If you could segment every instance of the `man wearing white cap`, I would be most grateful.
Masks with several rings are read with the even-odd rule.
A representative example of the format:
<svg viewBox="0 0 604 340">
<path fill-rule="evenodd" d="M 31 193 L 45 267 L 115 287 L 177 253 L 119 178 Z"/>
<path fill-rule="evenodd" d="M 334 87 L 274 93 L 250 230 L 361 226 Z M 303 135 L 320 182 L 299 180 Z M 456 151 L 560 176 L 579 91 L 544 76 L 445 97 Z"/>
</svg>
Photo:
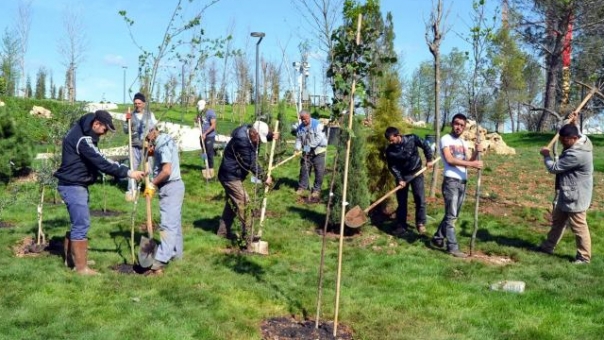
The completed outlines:
<svg viewBox="0 0 604 340">
<path fill-rule="evenodd" d="M 202 99 L 198 101 L 197 106 L 198 113 L 197 120 L 201 127 L 200 143 L 202 144 L 202 151 L 206 154 L 210 176 L 214 178 L 214 158 L 215 154 L 214 149 L 214 145 L 216 133 L 216 127 L 217 117 L 214 110 L 206 107 L 206 101 Z M 204 143 L 201 143 L 202 139 Z"/>
<path fill-rule="evenodd" d="M 231 139 L 226 146 L 218 173 L 218 179 L 225 190 L 226 200 L 218 230 L 217 235 L 229 239 L 235 239 L 231 227 L 236 216 L 242 224 L 242 237 L 245 241 L 246 235 L 246 229 L 249 224 L 248 218 L 245 207 L 249 202 L 249 197 L 243 185 L 243 182 L 249 173 L 259 179 L 263 180 L 267 185 L 271 183 L 272 179 L 266 175 L 260 166 L 257 161 L 258 149 L 261 143 L 265 143 L 279 136 L 270 132 L 267 124 L 257 120 L 253 125 L 244 125 L 237 128 L 232 132 Z"/>
</svg>

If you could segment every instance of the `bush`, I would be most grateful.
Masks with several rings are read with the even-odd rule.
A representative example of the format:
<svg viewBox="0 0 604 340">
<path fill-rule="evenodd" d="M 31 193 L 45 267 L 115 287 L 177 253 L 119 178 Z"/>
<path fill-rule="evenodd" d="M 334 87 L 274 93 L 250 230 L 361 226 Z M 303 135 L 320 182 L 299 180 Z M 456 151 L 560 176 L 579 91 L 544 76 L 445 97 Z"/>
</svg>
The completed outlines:
<svg viewBox="0 0 604 340">
<path fill-rule="evenodd" d="M 0 154 L 0 181 L 7 183 L 16 172 L 21 170 L 30 166 L 33 159 L 33 140 L 26 134 L 25 130 L 18 127 L 7 106 L 5 106 L 0 109 L 0 150 L 3 150 Z"/>
</svg>

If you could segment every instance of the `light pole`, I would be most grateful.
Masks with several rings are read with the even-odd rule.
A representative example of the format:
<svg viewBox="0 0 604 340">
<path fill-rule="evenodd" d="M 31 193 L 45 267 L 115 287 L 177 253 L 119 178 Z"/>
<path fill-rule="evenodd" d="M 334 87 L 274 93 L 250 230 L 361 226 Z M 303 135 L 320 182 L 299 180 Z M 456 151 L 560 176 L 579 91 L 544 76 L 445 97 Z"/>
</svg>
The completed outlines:
<svg viewBox="0 0 604 340">
<path fill-rule="evenodd" d="M 299 72 L 298 81 L 298 101 L 297 106 L 298 114 L 302 109 L 302 97 L 303 91 L 304 77 L 308 77 L 309 76 L 309 72 L 310 64 L 307 62 L 293 62 L 293 66 L 295 70 Z"/>
<path fill-rule="evenodd" d="M 259 46 L 265 34 L 264 32 L 253 32 L 249 35 L 256 38 L 259 38 L 256 44 L 256 55 L 255 78 L 255 100 L 254 107 L 255 115 L 255 119 L 258 119 L 259 115 L 259 109 L 258 105 L 259 99 Z"/>
<path fill-rule="evenodd" d="M 122 66 L 123 70 L 123 103 L 125 106 L 126 102 L 126 74 L 127 66 Z"/>
</svg>

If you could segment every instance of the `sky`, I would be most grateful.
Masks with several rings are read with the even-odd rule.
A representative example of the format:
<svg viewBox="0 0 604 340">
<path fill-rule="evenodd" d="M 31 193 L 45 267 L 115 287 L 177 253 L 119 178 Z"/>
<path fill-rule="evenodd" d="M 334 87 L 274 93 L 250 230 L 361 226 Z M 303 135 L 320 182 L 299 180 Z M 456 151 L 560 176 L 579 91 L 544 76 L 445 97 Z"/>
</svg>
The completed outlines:
<svg viewBox="0 0 604 340">
<path fill-rule="evenodd" d="M 74 12 L 80 14 L 87 43 L 85 58 L 77 68 L 77 100 L 122 102 L 124 98 L 124 78 L 126 85 L 126 102 L 130 102 L 137 88 L 136 73 L 140 51 L 131 39 L 127 26 L 118 12 L 124 9 L 135 22 L 131 29 L 138 44 L 151 51 L 155 51 L 167 26 L 169 18 L 176 5 L 177 0 L 149 0 L 145 1 L 119 0 L 0 0 L 1 5 L 0 16 L 3 30 L 15 28 L 20 1 L 31 1 L 31 23 L 25 59 L 26 69 L 33 82 L 39 68 L 44 67 L 52 73 L 55 84 L 63 84 L 66 67 L 58 50 L 59 41 L 66 37 L 63 21 L 67 6 Z M 233 28 L 234 47 L 243 49 L 249 57 L 251 67 L 255 66 L 256 38 L 250 37 L 250 32 L 259 31 L 266 34 L 259 47 L 262 58 L 286 65 L 300 59 L 298 47 L 299 42 L 313 38 L 307 24 L 290 0 L 220 0 L 205 11 L 201 22 L 208 38 L 226 37 L 229 27 Z M 432 7 L 432 0 L 381 0 L 381 7 L 384 14 L 389 11 L 393 14 L 395 33 L 395 49 L 404 55 L 404 71 L 408 76 L 422 62 L 432 58 L 425 41 L 426 26 Z M 445 9 L 449 11 L 446 24 L 450 28 L 441 46 L 441 54 L 447 54 L 454 47 L 468 51 L 470 47 L 460 36 L 466 33 L 470 24 L 469 14 L 472 10 L 472 0 L 445 1 Z M 313 46 L 308 84 L 321 82 L 321 53 Z M 192 11 L 209 0 L 195 0 L 193 4 L 185 0 L 186 10 Z M 284 88 L 289 88 L 291 82 L 287 72 L 283 71 Z M 285 59 L 281 48 L 286 50 Z"/>
</svg>

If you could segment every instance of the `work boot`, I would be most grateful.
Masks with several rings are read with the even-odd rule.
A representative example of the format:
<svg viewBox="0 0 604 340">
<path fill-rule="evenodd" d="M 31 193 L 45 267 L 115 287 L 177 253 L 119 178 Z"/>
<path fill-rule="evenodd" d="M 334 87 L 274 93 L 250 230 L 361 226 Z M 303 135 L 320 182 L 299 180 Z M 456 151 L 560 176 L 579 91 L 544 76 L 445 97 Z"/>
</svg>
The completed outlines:
<svg viewBox="0 0 604 340">
<path fill-rule="evenodd" d="M 296 195 L 299 196 L 303 196 L 305 194 L 305 190 L 301 188 L 298 188 L 296 192 Z"/>
<path fill-rule="evenodd" d="M 156 260 L 155 259 L 152 265 L 147 272 L 144 273 L 145 276 L 159 276 L 163 274 L 164 269 L 166 265 L 166 263 Z"/>
<path fill-rule="evenodd" d="M 134 201 L 135 197 L 136 196 L 134 191 L 132 190 L 130 190 L 125 193 L 125 201 L 130 202 Z"/>
<path fill-rule="evenodd" d="M 426 229 L 424 225 L 422 224 L 418 224 L 417 226 L 417 230 L 420 235 L 425 235 L 426 233 Z"/>
<path fill-rule="evenodd" d="M 221 219 L 219 223 L 219 227 L 217 231 L 217 235 L 220 237 L 225 238 L 231 240 L 235 238 L 235 236 L 232 232 L 230 227 L 227 227 L 225 222 Z"/>
<path fill-rule="evenodd" d="M 64 251 L 63 256 L 64 254 L 64 262 L 65 266 L 69 268 L 73 268 L 74 266 L 73 258 L 71 252 L 70 235 L 70 231 L 66 232 L 63 244 Z"/>
<path fill-rule="evenodd" d="M 210 177 L 213 178 L 214 178 L 215 174 L 214 169 L 212 168 L 209 169 Z"/>
<path fill-rule="evenodd" d="M 83 275 L 98 275 L 99 273 L 93 270 L 88 267 L 87 258 L 87 254 L 88 240 L 70 240 L 71 251 L 75 265 L 75 270 L 78 274 Z"/>
<path fill-rule="evenodd" d="M 320 202 L 320 192 L 317 191 L 313 191 L 310 196 L 309 199 L 310 202 L 312 203 L 316 203 Z"/>
</svg>

